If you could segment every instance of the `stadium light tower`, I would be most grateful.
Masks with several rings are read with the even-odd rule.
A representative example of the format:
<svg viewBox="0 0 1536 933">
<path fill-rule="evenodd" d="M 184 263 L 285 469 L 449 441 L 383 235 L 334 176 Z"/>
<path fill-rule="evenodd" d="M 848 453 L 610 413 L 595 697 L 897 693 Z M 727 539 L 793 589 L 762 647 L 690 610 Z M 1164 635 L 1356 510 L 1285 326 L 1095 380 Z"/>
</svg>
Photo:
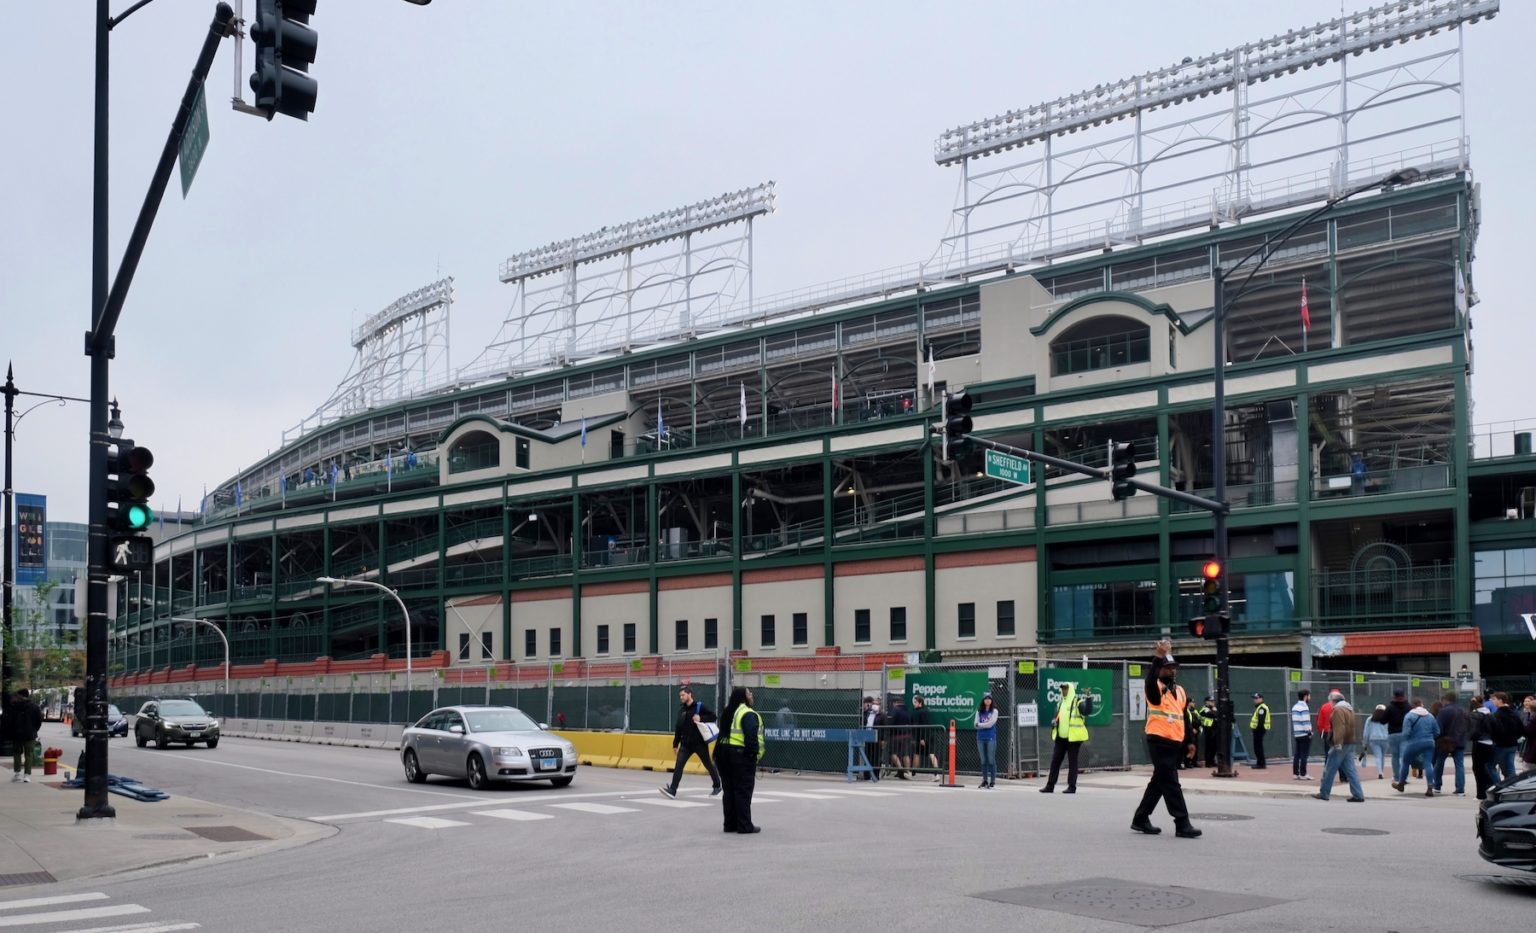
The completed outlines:
<svg viewBox="0 0 1536 933">
<path fill-rule="evenodd" d="M 1225 324 L 1227 303 L 1241 298 L 1254 276 L 1282 245 L 1312 222 L 1326 214 L 1345 201 L 1364 192 L 1412 183 L 1424 176 L 1418 168 L 1408 167 L 1339 194 L 1260 244 L 1226 269 L 1218 262 L 1212 269 L 1214 299 L 1212 316 L 1214 349 L 1213 359 L 1212 462 L 1214 489 L 1212 498 L 1220 503 L 1226 503 L 1225 394 L 1226 343 Z M 1231 754 L 1233 710 L 1230 686 L 1230 650 L 1228 633 L 1223 625 L 1216 643 L 1218 725 L 1216 777 L 1233 777 Z M 1227 509 L 1214 511 L 1215 561 L 1220 570 L 1216 596 L 1216 614 L 1230 613 L 1230 597 L 1228 565 L 1229 549 Z M 1229 297 L 1225 286 L 1226 279 L 1257 257 L 1256 261 Z"/>
</svg>

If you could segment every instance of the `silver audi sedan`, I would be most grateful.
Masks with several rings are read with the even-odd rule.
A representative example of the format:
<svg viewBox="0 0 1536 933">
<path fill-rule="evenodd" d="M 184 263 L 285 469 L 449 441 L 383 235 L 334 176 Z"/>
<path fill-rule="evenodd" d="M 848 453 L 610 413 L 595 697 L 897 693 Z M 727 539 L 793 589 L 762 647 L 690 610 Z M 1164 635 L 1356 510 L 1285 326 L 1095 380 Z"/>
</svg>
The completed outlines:
<svg viewBox="0 0 1536 933">
<path fill-rule="evenodd" d="M 578 766 L 574 744 L 552 733 L 516 708 L 504 706 L 454 706 L 435 709 L 402 733 L 401 758 L 407 780 L 419 784 L 432 774 L 466 779 L 473 789 L 483 789 L 493 782 L 521 782 L 549 780 L 554 787 L 570 786 Z"/>
</svg>

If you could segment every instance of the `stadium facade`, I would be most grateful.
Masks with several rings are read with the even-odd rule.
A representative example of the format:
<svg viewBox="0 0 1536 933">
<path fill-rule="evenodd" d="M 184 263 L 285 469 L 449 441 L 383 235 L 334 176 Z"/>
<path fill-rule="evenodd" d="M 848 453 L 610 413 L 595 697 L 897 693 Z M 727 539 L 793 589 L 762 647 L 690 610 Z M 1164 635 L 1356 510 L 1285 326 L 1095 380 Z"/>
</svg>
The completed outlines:
<svg viewBox="0 0 1536 933">
<path fill-rule="evenodd" d="M 430 314 L 447 313 L 451 281 L 407 295 L 357 334 L 360 368 L 280 449 L 219 486 L 197 524 L 157 545 L 154 575 L 122 593 L 111 653 L 117 677 L 223 661 L 219 639 L 179 619 L 202 618 L 227 631 L 235 665 L 404 655 L 408 631 L 392 598 L 373 589 L 323 585 L 325 576 L 377 582 L 398 592 L 410 614 L 411 653 L 463 666 L 731 652 L 766 658 L 937 652 L 943 656 L 1126 655 L 1198 614 L 1198 567 L 1216 551 L 1210 514 L 1145 493 L 1115 502 L 1105 481 L 1044 469 L 1022 484 L 987 477 L 979 452 L 943 459 L 931 431 L 944 390 L 972 397 L 976 434 L 1092 466 L 1106 466 L 1110 441 L 1135 443 L 1140 478 L 1210 497 L 1214 443 L 1224 445 L 1234 652 L 1246 662 L 1441 672 L 1466 664 L 1486 677 L 1528 672 L 1536 631 L 1536 468 L 1528 433 L 1475 431 L 1471 419 L 1473 277 L 1480 197 L 1459 122 L 1450 141 L 1397 138 L 1388 128 L 1281 156 L 1245 115 L 1301 89 L 1258 99 L 1264 67 L 1283 80 L 1307 54 L 1329 69 L 1354 60 L 1349 43 L 1434 25 L 1459 63 L 1462 28 L 1498 8 L 1496 1 L 1391 5 L 1204 59 L 944 134 L 935 158 L 967 172 L 958 226 L 938 263 L 869 287 L 806 292 L 798 302 L 752 299 L 749 262 L 696 261 L 697 238 L 735 223 L 748 231 L 712 248 L 751 251 L 751 222 L 773 209 L 768 185 L 633 224 L 630 241 L 567 240 L 511 259 L 501 277 L 517 288 L 523 325 L 552 309 L 556 327 L 497 344 L 540 353 L 543 366 L 497 365 L 435 384 L 377 349 L 410 323 L 420 349 L 438 346 Z M 1199 104 L 1202 80 L 1220 82 L 1241 99 L 1219 152 L 1218 191 L 1197 211 L 1149 210 L 1153 110 Z M 1065 179 L 1028 186 L 1036 200 L 1011 223 L 981 222 L 1022 172 L 989 182 L 990 162 L 1041 149 L 1047 177 L 1070 132 L 1123 125 L 1133 119 L 1135 192 L 1064 204 Z M 638 251 L 681 242 L 682 316 L 636 329 L 631 288 L 616 336 L 581 319 L 583 267 L 616 259 L 632 280 Z M 1225 294 L 1225 413 L 1213 419 L 1215 270 L 1269 243 L 1274 253 L 1248 283 Z M 693 313 L 705 272 L 746 268 L 746 314 Z M 1086 236 L 1081 204 L 1111 207 L 1112 218 Z M 557 300 L 523 304 L 545 275 Z M 1433 122 L 1412 115 L 1392 125 L 1421 132 Z"/>
</svg>

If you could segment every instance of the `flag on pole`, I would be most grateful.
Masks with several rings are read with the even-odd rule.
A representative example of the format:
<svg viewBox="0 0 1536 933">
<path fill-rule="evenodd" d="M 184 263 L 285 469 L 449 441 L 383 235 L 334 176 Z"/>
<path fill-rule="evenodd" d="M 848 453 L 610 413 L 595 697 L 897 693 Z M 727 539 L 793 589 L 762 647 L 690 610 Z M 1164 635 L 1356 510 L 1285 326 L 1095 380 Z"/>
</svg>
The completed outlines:
<svg viewBox="0 0 1536 933">
<path fill-rule="evenodd" d="M 329 474 L 329 478 L 333 500 L 336 501 L 338 477 L 340 471 L 334 460 L 330 466 Z"/>
<path fill-rule="evenodd" d="M 927 386 L 930 396 L 934 390 L 936 370 L 933 345 L 931 343 L 928 349 L 927 372 Z"/>
<path fill-rule="evenodd" d="M 1305 277 L 1303 277 L 1300 307 L 1300 312 L 1303 328 L 1305 332 L 1309 332 L 1311 325 Z"/>
<path fill-rule="evenodd" d="M 234 492 L 234 503 L 237 509 L 243 504 L 243 498 L 241 482 L 237 480 Z"/>
<path fill-rule="evenodd" d="M 657 437 L 659 442 L 665 438 L 666 431 L 663 414 L 662 401 L 658 399 Z"/>
<path fill-rule="evenodd" d="M 182 502 L 180 494 L 179 493 L 176 511 L 177 524 L 178 530 L 181 526 Z"/>
<path fill-rule="evenodd" d="M 159 530 L 162 536 L 164 535 L 165 524 L 164 520 L 163 507 L 157 516 Z"/>
<path fill-rule="evenodd" d="M 839 383 L 837 377 L 835 367 L 834 367 L 831 374 L 832 423 L 836 424 L 839 419 L 839 412 L 841 404 Z"/>
<path fill-rule="evenodd" d="M 1466 281 L 1460 259 L 1456 263 L 1455 271 L 1454 296 L 1455 308 L 1459 317 L 1464 317 L 1469 309 L 1469 305 Z"/>
<path fill-rule="evenodd" d="M 200 517 L 206 515 L 207 494 L 206 484 L 204 484 L 203 493 L 199 508 L 199 513 Z"/>
<path fill-rule="evenodd" d="M 584 464 L 585 459 L 585 449 L 587 445 L 587 421 L 586 416 L 582 416 L 581 420 L 580 435 L 581 458 Z"/>
<path fill-rule="evenodd" d="M 287 484 L 286 475 L 280 477 L 279 483 L 280 489 L 281 504 L 284 509 L 286 506 L 286 502 Z"/>
<path fill-rule="evenodd" d="M 746 425 L 748 416 L 747 399 L 746 391 L 744 381 L 740 386 L 740 396 L 739 417 L 740 423 L 743 427 Z"/>
</svg>

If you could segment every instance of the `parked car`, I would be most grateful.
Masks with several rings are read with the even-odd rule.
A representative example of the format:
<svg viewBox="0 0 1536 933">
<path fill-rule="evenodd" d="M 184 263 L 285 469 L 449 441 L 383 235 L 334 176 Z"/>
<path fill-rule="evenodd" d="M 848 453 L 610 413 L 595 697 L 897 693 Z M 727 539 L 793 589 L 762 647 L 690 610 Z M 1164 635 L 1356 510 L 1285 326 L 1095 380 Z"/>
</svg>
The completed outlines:
<svg viewBox="0 0 1536 933">
<path fill-rule="evenodd" d="M 1479 854 L 1486 860 L 1504 867 L 1536 872 L 1536 772 L 1527 771 L 1497 784 L 1489 790 L 1487 798 L 1480 805 L 1476 819 L 1477 833 L 1480 841 Z"/>
<path fill-rule="evenodd" d="M 401 757 L 407 780 L 422 784 L 430 774 L 466 779 L 473 789 L 483 789 L 495 782 L 523 782 L 549 780 L 555 788 L 571 785 L 578 765 L 574 744 L 555 735 L 516 708 L 504 706 L 454 706 L 434 710 L 402 732 Z"/>
<path fill-rule="evenodd" d="M 143 747 L 153 740 L 158 748 L 165 749 L 173 742 L 185 743 L 189 748 L 198 742 L 205 742 L 210 749 L 217 747 L 220 736 L 220 723 L 192 699 L 153 699 L 145 702 L 134 719 L 132 726 L 137 747 Z"/>
<path fill-rule="evenodd" d="M 126 736 L 128 731 L 128 720 L 115 704 L 109 704 L 107 717 L 108 723 L 108 737 Z M 82 737 L 84 733 L 84 725 L 81 719 L 72 717 L 70 727 L 72 737 Z"/>
</svg>

